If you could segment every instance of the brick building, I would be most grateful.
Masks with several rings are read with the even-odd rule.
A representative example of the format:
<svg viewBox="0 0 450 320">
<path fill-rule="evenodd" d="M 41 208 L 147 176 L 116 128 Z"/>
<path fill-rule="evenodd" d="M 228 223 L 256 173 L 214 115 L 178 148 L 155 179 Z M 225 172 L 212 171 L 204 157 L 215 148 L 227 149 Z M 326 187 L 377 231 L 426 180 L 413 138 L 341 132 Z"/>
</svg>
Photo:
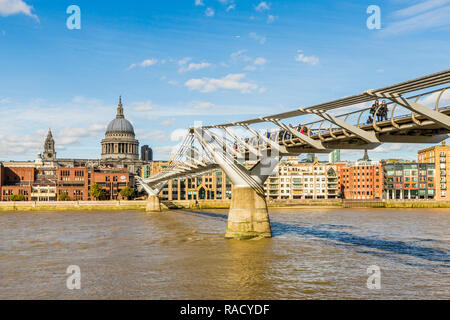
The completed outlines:
<svg viewBox="0 0 450 320">
<path fill-rule="evenodd" d="M 5 201 L 9 200 L 9 197 L 13 195 L 24 195 L 26 200 L 30 200 L 31 198 L 32 184 L 34 183 L 36 170 L 32 167 L 6 167 L 2 164 L 0 164 L 0 200 Z"/>
<path fill-rule="evenodd" d="M 358 161 L 354 163 L 349 163 L 345 166 L 341 168 L 340 180 L 341 190 L 344 199 L 383 199 L 383 173 L 381 163 L 368 160 L 366 161 Z"/>
<path fill-rule="evenodd" d="M 120 191 L 130 184 L 130 175 L 127 169 L 117 169 L 111 168 L 97 169 L 82 167 L 40 167 L 36 168 L 32 167 L 7 167 L 2 164 L 0 166 L 0 201 L 9 201 L 10 196 L 20 194 L 24 195 L 26 200 L 33 201 L 57 201 L 62 194 L 67 194 L 71 200 L 93 200 L 89 195 L 89 188 L 94 184 L 99 184 L 104 191 L 104 200 L 109 200 L 122 199 Z"/>
<path fill-rule="evenodd" d="M 448 183 L 450 180 L 450 146 L 446 146 L 444 140 L 441 146 L 436 146 L 421 150 L 418 153 L 418 163 L 430 163 L 434 164 L 435 168 L 435 175 L 436 197 L 437 200 L 445 200 L 450 201 L 450 190 L 448 190 Z"/>
</svg>

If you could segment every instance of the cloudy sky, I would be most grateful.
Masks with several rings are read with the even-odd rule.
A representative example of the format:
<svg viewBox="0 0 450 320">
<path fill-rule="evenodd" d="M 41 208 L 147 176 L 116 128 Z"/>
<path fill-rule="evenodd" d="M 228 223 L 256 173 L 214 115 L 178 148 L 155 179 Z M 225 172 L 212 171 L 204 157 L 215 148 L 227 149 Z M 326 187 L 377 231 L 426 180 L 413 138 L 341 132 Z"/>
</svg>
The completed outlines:
<svg viewBox="0 0 450 320">
<path fill-rule="evenodd" d="M 102 1 L 0 0 L 0 159 L 34 160 L 42 145 L 48 128 L 52 128 L 60 157 L 99 158 L 101 141 L 108 121 L 114 118 L 119 95 L 122 95 L 126 117 L 132 122 L 141 145 L 148 144 L 155 150 L 155 159 L 167 159 L 169 151 L 185 128 L 197 121 L 207 124 L 235 121 L 316 104 L 450 68 L 450 0 L 381 0 L 377 2 L 317 0 L 313 1 L 205 0 L 161 1 Z M 386 144 L 371 152 L 372 158 L 402 157 L 416 160 L 418 151 L 423 145 Z M 369 30 L 366 25 L 367 7 L 375 3 L 381 8 L 381 29 Z M 77 4 L 81 10 L 81 29 L 69 30 L 66 25 L 68 5 Z M 362 157 L 362 152 L 342 152 L 344 159 L 356 159 Z M 443 101 L 450 103 L 450 96 L 446 95 Z"/>
</svg>

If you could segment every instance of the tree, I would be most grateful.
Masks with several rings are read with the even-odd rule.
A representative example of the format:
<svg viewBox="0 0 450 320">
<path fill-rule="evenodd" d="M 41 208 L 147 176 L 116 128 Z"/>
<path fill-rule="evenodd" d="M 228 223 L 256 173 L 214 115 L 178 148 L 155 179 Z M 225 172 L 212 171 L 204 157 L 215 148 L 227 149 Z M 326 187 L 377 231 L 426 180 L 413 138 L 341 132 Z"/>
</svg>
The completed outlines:
<svg viewBox="0 0 450 320">
<path fill-rule="evenodd" d="M 24 195 L 23 194 L 20 194 L 16 195 L 10 195 L 9 198 L 10 201 L 25 201 L 26 199 Z"/>
<path fill-rule="evenodd" d="M 120 195 L 124 198 L 127 198 L 125 199 L 129 200 L 129 198 L 133 196 L 135 191 L 134 189 L 128 186 L 126 187 L 120 191 Z"/>
<path fill-rule="evenodd" d="M 104 193 L 102 187 L 98 184 L 93 184 L 89 190 L 89 195 L 97 199 L 97 200 L 103 197 Z"/>
<path fill-rule="evenodd" d="M 71 199 L 67 193 L 63 193 L 59 195 L 59 201 L 70 201 Z"/>
</svg>

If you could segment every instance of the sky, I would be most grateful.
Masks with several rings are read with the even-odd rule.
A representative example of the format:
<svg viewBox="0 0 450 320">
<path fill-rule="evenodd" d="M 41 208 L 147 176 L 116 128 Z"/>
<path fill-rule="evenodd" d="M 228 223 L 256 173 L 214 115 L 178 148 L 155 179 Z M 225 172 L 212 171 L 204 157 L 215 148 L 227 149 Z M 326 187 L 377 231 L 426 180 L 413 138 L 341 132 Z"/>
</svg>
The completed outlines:
<svg viewBox="0 0 450 320">
<path fill-rule="evenodd" d="M 154 159 L 169 159 L 171 151 L 187 128 L 198 122 L 208 125 L 248 119 L 321 103 L 448 69 L 450 64 L 450 0 L 382 0 L 378 1 L 290 0 L 277 1 L 241 0 L 124 1 L 84 0 L 59 1 L 43 0 L 0 0 L 0 160 L 34 160 L 42 148 L 49 127 L 55 139 L 58 158 L 99 158 L 106 125 L 115 117 L 119 94 L 122 98 L 126 118 L 134 124 L 137 140 L 154 148 Z M 369 152 L 372 159 L 394 158 L 417 159 L 417 151 L 429 145 L 409 144 L 385 144 Z M 381 29 L 369 29 L 366 22 L 373 12 L 366 13 L 372 4 L 380 8 Z M 71 4 L 80 7 L 80 29 L 68 29 L 67 22 L 73 11 L 66 11 Z M 340 152 L 343 160 L 362 159 L 363 151 L 344 151 Z M 450 94 L 447 90 L 441 103 L 450 105 Z"/>
</svg>

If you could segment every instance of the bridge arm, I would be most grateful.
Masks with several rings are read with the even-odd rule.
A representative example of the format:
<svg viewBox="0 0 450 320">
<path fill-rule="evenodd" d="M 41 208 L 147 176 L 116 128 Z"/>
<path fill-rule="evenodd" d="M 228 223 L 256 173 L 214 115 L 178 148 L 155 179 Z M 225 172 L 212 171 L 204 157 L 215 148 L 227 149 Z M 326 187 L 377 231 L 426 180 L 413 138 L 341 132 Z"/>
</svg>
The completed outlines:
<svg viewBox="0 0 450 320">
<path fill-rule="evenodd" d="M 444 114 L 426 107 L 416 102 L 407 99 L 398 94 L 382 93 L 378 93 L 373 90 L 368 90 L 365 94 L 378 98 L 385 98 L 390 100 L 412 111 L 422 115 L 439 124 L 443 126 L 448 129 L 450 129 L 450 117 Z"/>
<path fill-rule="evenodd" d="M 304 143 L 309 145 L 316 149 L 320 150 L 324 150 L 326 149 L 323 145 L 321 141 L 315 140 L 304 134 L 298 131 L 291 128 L 277 119 L 267 119 L 272 122 L 281 128 L 289 132 L 293 135 L 300 139 Z"/>
<path fill-rule="evenodd" d="M 163 188 L 166 183 L 167 182 L 160 182 L 158 183 L 154 186 L 150 186 L 146 183 L 144 181 L 141 177 L 137 176 L 136 178 L 138 182 L 140 187 L 141 187 L 146 191 L 149 196 L 157 196 Z"/>
<path fill-rule="evenodd" d="M 262 186 L 249 175 L 248 170 L 240 164 L 235 162 L 233 158 L 229 155 L 224 153 L 223 147 L 218 144 L 211 135 L 209 131 L 199 127 L 194 127 L 193 131 L 197 139 L 202 145 L 210 154 L 214 160 L 221 168 L 230 179 L 235 187 L 250 187 L 255 189 L 259 189 L 263 191 Z"/>
<path fill-rule="evenodd" d="M 252 178 L 262 185 L 273 172 L 273 171 L 278 164 L 279 162 L 279 157 L 265 157 L 260 160 L 254 167 L 249 170 Z"/>
<path fill-rule="evenodd" d="M 231 136 L 248 150 L 249 150 L 249 154 L 250 152 L 254 157 L 259 158 L 257 157 L 261 156 L 260 152 L 255 148 L 236 136 L 236 135 L 231 132 L 227 127 L 220 127 L 223 129 Z"/>
<path fill-rule="evenodd" d="M 288 153 L 287 149 L 285 146 L 281 146 L 277 143 L 266 137 L 267 136 L 262 135 L 252 128 L 245 124 L 240 125 L 245 128 L 262 140 L 268 145 L 270 145 L 273 149 L 277 150 L 278 154 L 284 154 Z"/>
<path fill-rule="evenodd" d="M 368 132 L 350 124 L 338 118 L 324 112 L 319 111 L 314 113 L 318 114 L 317 115 L 330 122 L 352 133 L 369 143 L 381 143 L 374 132 Z"/>
<path fill-rule="evenodd" d="M 242 154 L 237 151 L 232 147 L 230 147 L 228 143 L 221 137 L 214 133 L 210 131 L 205 129 L 211 137 L 213 137 L 219 144 L 220 145 L 225 146 L 227 151 L 230 151 L 234 156 L 238 158 L 242 158 Z"/>
<path fill-rule="evenodd" d="M 203 162 L 199 160 L 186 155 L 186 158 L 192 162 L 197 164 L 197 166 L 202 167 L 206 166 L 204 162 L 203 164 Z"/>
</svg>

